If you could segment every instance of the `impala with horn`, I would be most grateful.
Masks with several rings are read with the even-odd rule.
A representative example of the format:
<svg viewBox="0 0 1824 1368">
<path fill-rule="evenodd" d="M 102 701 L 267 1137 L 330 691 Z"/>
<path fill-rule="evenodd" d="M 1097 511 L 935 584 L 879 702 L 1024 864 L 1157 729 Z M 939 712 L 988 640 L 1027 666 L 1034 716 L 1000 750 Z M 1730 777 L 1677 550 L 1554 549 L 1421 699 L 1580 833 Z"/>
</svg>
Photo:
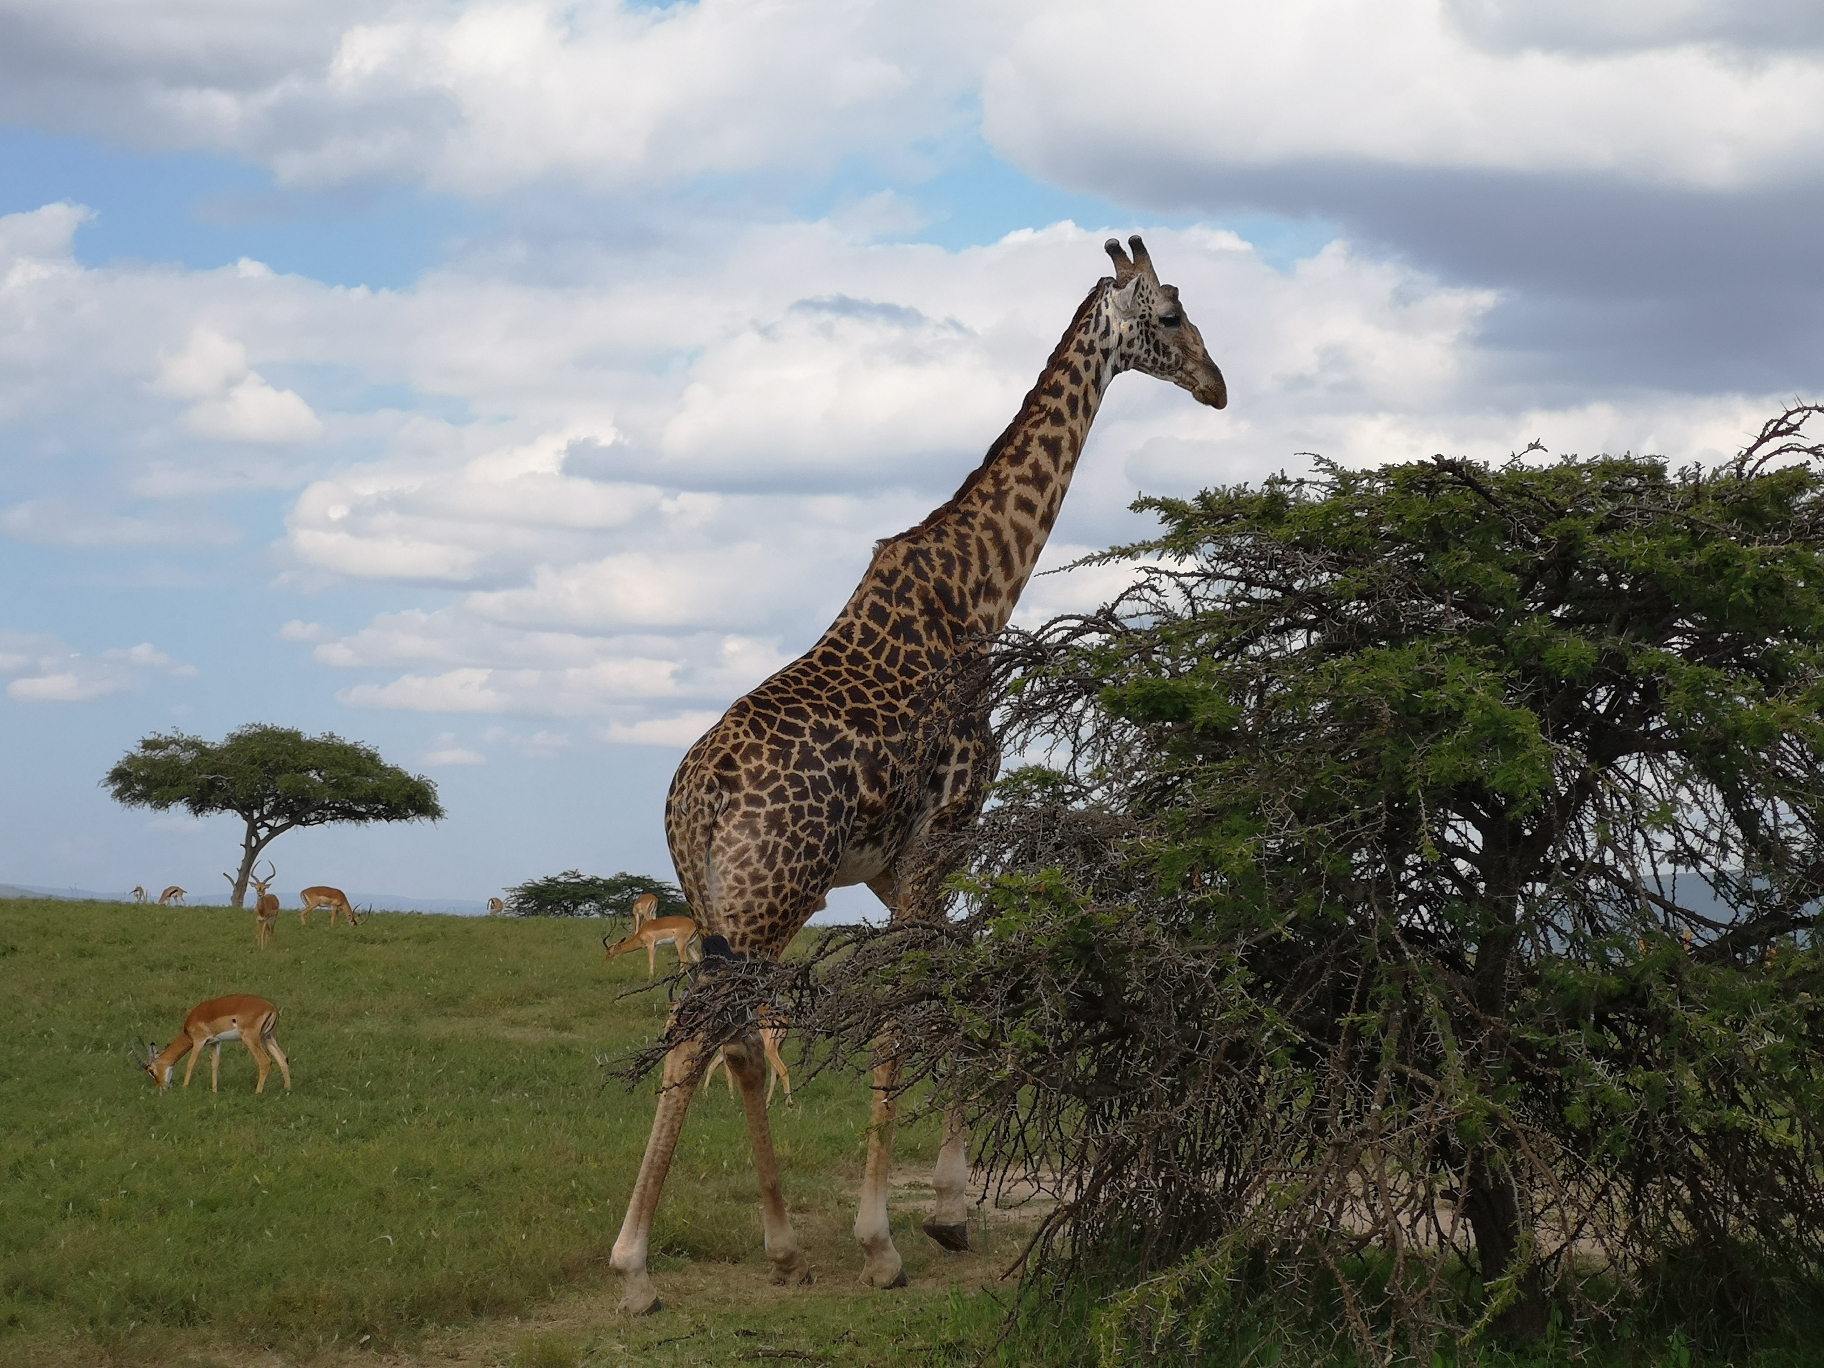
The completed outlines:
<svg viewBox="0 0 1824 1368">
<path fill-rule="evenodd" d="M 626 939 L 611 944 L 607 935 L 602 938 L 607 962 L 611 962 L 620 956 L 644 947 L 649 955 L 649 979 L 656 973 L 656 950 L 658 945 L 670 942 L 678 952 L 681 966 L 701 960 L 701 953 L 691 945 L 702 933 L 693 918 L 686 916 L 673 916 L 648 920 Z"/>
<path fill-rule="evenodd" d="M 139 1061 L 161 1090 L 169 1087 L 176 1062 L 188 1053 L 190 1057 L 182 1085 L 188 1088 L 203 1047 L 213 1047 L 211 1066 L 211 1092 L 218 1091 L 221 1044 L 237 1037 L 246 1045 L 259 1070 L 255 1094 L 263 1093 L 273 1059 L 278 1062 L 287 1092 L 292 1090 L 288 1059 L 275 1036 L 277 1009 L 271 1002 L 257 996 L 241 994 L 206 1001 L 193 1008 L 185 1018 L 181 1032 L 170 1044 L 156 1054 L 148 1043 L 143 1061 Z"/>
<path fill-rule="evenodd" d="M 132 900 L 135 904 L 144 905 L 149 901 L 149 896 L 143 886 L 135 886 L 131 891 Z"/>
<path fill-rule="evenodd" d="M 303 889 L 300 895 L 302 904 L 300 915 L 301 925 L 307 926 L 310 912 L 320 907 L 327 907 L 331 913 L 331 927 L 335 925 L 338 916 L 345 916 L 352 927 L 358 924 L 354 908 L 342 890 L 327 886 L 314 886 Z"/>
<path fill-rule="evenodd" d="M 269 948 L 274 943 L 277 917 L 280 910 L 280 900 L 278 896 L 269 892 L 270 885 L 276 878 L 276 867 L 269 862 L 269 874 L 263 879 L 258 876 L 257 869 L 251 872 L 250 881 L 256 891 L 256 948 Z"/>
<path fill-rule="evenodd" d="M 505 905 L 502 899 L 498 897 L 490 897 L 487 901 L 487 912 L 489 916 L 497 916 L 503 914 L 505 910 Z"/>
</svg>

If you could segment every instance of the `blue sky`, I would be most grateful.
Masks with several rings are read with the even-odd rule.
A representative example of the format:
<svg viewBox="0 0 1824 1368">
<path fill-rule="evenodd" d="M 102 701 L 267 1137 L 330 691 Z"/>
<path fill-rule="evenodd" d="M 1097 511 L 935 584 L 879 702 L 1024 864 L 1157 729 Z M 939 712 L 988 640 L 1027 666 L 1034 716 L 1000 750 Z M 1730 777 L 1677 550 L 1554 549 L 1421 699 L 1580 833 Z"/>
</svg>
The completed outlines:
<svg viewBox="0 0 1824 1368">
<path fill-rule="evenodd" d="M 807 645 L 844 600 L 872 545 L 945 497 L 1008 418 L 1103 261 L 1101 238 L 1141 230 L 1230 378 L 1232 406 L 1219 415 L 1138 376 L 1121 381 L 1103 412 L 1047 561 L 1143 533 L 1129 501 L 1301 465 L 1308 451 L 1359 464 L 1452 451 L 1496 459 L 1538 437 L 1555 450 L 1651 450 L 1681 461 L 1724 458 L 1785 399 L 1824 391 L 1824 257 L 1814 243 L 1824 165 L 1824 24 L 1809 5 L 1595 0 L 1289 0 L 1283 5 L 1130 3 L 1001 3 L 701 0 L 694 4 L 69 5 L 0 0 L 0 746 L 0 882 L 124 891 L 137 883 L 211 889 L 234 852 L 231 826 L 116 809 L 96 781 L 143 734 L 176 728 L 214 736 L 255 719 L 356 736 L 440 784 L 451 816 L 434 826 L 292 833 L 273 848 L 282 881 L 469 901 L 562 867 L 669 874 L 659 815 L 681 749 L 733 698 Z M 1097 602 L 1116 582 L 1100 571 L 1038 579 L 1021 609 L 1028 621 Z"/>
</svg>

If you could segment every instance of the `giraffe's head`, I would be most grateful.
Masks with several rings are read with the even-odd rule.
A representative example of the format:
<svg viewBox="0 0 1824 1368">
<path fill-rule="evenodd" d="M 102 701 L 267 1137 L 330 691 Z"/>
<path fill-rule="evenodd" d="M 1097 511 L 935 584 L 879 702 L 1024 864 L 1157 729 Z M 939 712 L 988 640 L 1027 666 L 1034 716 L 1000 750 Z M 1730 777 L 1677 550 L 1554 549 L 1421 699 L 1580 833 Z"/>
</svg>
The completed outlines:
<svg viewBox="0 0 1824 1368">
<path fill-rule="evenodd" d="M 1173 383 L 1189 391 L 1200 402 L 1219 409 L 1227 405 L 1226 387 L 1222 374 L 1207 353 L 1201 335 L 1182 310 L 1177 287 L 1160 283 L 1140 236 L 1130 236 L 1131 260 L 1116 238 L 1104 244 L 1117 272 L 1105 295 L 1115 323 L 1117 342 L 1113 362 L 1117 371 L 1136 370 Z"/>
</svg>

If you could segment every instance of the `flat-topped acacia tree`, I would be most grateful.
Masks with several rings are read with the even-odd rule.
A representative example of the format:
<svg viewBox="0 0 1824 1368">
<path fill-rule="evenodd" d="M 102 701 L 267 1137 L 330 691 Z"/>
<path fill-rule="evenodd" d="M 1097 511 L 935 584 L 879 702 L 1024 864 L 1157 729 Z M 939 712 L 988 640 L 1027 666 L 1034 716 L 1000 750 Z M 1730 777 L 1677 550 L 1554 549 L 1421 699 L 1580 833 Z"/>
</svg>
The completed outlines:
<svg viewBox="0 0 1824 1368">
<path fill-rule="evenodd" d="M 242 856 L 233 884 L 232 905 L 241 908 L 254 864 L 273 839 L 295 828 L 329 824 L 439 820 L 444 814 L 433 782 L 385 762 L 374 748 L 327 733 L 312 738 L 297 729 L 249 723 L 216 743 L 178 732 L 146 736 L 101 781 L 114 799 L 124 805 L 166 811 L 179 806 L 197 818 L 232 811 L 246 822 Z"/>
</svg>

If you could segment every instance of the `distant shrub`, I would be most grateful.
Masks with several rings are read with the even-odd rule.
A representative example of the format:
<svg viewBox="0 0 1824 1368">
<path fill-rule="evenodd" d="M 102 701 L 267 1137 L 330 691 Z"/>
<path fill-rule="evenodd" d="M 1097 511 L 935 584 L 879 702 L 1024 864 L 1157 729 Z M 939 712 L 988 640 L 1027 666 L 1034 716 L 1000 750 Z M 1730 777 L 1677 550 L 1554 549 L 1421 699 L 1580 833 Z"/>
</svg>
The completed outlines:
<svg viewBox="0 0 1824 1368">
<path fill-rule="evenodd" d="M 507 890 L 505 901 L 507 911 L 514 916 L 609 917 L 630 915 L 633 901 L 648 893 L 658 896 L 658 916 L 689 915 L 689 907 L 677 885 L 643 875 L 621 872 L 608 876 L 584 876 L 576 868 L 554 875 L 528 881 Z"/>
</svg>

